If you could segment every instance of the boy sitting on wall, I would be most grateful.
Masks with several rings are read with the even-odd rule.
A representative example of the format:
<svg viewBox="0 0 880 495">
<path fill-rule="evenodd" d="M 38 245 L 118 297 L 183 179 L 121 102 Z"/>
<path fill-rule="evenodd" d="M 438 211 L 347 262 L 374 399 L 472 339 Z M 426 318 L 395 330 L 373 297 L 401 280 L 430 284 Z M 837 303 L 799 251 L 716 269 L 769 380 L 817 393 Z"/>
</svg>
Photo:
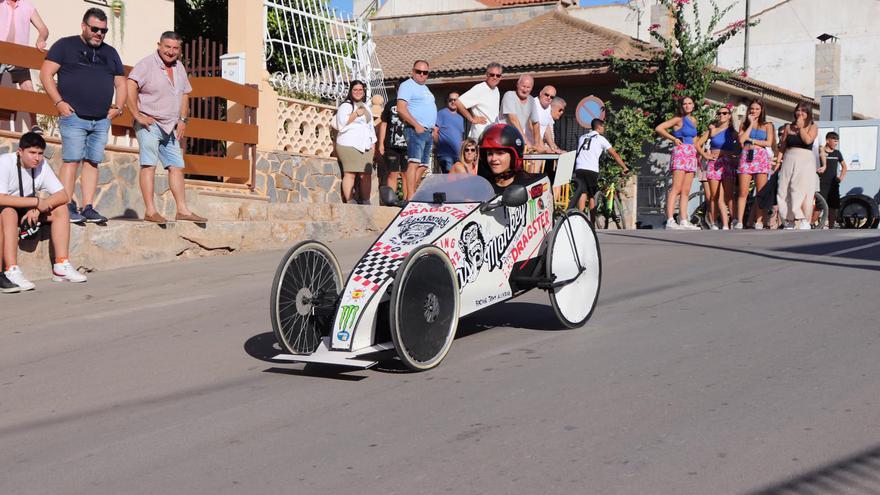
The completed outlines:
<svg viewBox="0 0 880 495">
<path fill-rule="evenodd" d="M 0 155 L 0 240 L 6 278 L 23 290 L 32 290 L 36 286 L 26 278 L 17 264 L 18 241 L 36 235 L 45 224 L 49 224 L 51 242 L 54 250 L 53 281 L 85 282 L 87 278 L 76 270 L 69 261 L 70 222 L 67 205 L 69 198 L 62 185 L 44 158 L 46 142 L 40 135 L 30 132 L 21 136 L 18 151 Z"/>
</svg>

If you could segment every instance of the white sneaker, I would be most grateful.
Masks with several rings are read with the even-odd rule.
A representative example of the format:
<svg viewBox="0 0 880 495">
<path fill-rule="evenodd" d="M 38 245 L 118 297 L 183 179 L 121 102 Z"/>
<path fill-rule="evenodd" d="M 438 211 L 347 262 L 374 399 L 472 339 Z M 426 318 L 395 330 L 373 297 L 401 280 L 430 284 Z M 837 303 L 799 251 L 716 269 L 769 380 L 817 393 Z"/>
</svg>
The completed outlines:
<svg viewBox="0 0 880 495">
<path fill-rule="evenodd" d="M 732 229 L 735 230 L 741 230 L 743 229 L 743 225 L 742 223 L 738 221 L 734 221 L 733 224 Z"/>
<path fill-rule="evenodd" d="M 811 230 L 812 228 L 810 224 L 806 219 L 802 219 L 799 223 L 797 229 L 800 230 Z"/>
<path fill-rule="evenodd" d="M 723 225 L 722 230 L 729 230 L 727 231 L 731 230 L 730 227 L 731 226 L 724 226 Z"/>
<path fill-rule="evenodd" d="M 763 230 L 764 228 L 764 226 L 762 222 L 756 222 L 754 225 L 754 229 L 759 230 Z"/>
<path fill-rule="evenodd" d="M 77 271 L 69 261 L 65 261 L 62 263 L 57 263 L 53 265 L 53 276 L 52 280 L 58 282 L 65 282 L 63 281 L 78 283 L 87 282 L 87 277 Z"/>
<path fill-rule="evenodd" d="M 679 222 L 679 227 L 683 230 L 701 230 L 701 228 L 697 226 L 690 223 L 687 219 L 683 219 L 683 220 Z"/>
<path fill-rule="evenodd" d="M 665 225 L 665 229 L 670 230 L 681 230 L 681 227 L 676 223 L 674 219 L 670 218 L 671 219 L 668 219 Z"/>
<path fill-rule="evenodd" d="M 718 225 L 713 223 L 713 224 L 710 225 L 710 230 L 719 230 L 719 229 Z"/>
<path fill-rule="evenodd" d="M 19 267 L 17 265 L 12 267 L 8 270 L 4 272 L 5 276 L 13 283 L 19 286 L 21 291 L 26 291 L 35 289 L 35 284 L 26 279 Z"/>
</svg>

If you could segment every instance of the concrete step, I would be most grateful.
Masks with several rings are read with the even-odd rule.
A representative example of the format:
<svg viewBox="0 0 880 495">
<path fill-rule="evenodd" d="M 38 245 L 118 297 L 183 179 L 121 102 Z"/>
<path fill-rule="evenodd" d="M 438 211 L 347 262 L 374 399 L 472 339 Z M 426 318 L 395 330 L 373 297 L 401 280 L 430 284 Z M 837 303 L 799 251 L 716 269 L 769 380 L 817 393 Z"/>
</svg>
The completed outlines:
<svg viewBox="0 0 880 495">
<path fill-rule="evenodd" d="M 105 225 L 71 225 L 71 262 L 85 272 L 89 272 L 197 257 L 223 255 L 239 252 L 285 248 L 306 239 L 326 240 L 348 237 L 378 235 L 396 215 L 398 209 L 385 207 L 337 204 L 274 204 L 258 201 L 247 201 L 237 204 L 236 219 L 219 219 L 198 211 L 211 219 L 206 225 L 199 225 L 188 222 L 174 222 L 162 226 L 137 220 L 125 219 L 113 219 Z M 29 240 L 20 242 L 19 263 L 27 276 L 34 280 L 50 278 L 52 254 L 48 226 L 42 230 L 40 240 Z M 229 207 L 224 215 L 231 216 L 234 208 Z"/>
</svg>

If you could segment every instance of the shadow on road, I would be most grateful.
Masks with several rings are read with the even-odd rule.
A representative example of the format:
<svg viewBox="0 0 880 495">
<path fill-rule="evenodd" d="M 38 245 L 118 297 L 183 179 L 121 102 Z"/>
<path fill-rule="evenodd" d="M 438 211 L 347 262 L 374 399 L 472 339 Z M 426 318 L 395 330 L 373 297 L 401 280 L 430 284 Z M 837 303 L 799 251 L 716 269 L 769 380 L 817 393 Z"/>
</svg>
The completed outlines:
<svg viewBox="0 0 880 495">
<path fill-rule="evenodd" d="M 466 337 L 481 331 L 497 327 L 506 327 L 535 330 L 550 331 L 557 331 L 567 329 L 558 320 L 553 312 L 548 299 L 546 304 L 512 301 L 501 303 L 462 318 L 459 323 L 456 338 Z"/>
<path fill-rule="evenodd" d="M 289 375 L 328 378 L 346 381 L 358 381 L 364 379 L 364 376 L 350 375 L 345 373 L 362 370 L 352 368 L 312 363 L 308 363 L 302 368 L 289 368 L 273 367 L 267 368 L 262 372 Z M 246 353 L 254 358 L 268 363 L 290 365 L 292 362 L 272 359 L 283 351 L 278 346 L 273 332 L 266 332 L 251 337 L 245 342 L 243 347 Z"/>
<path fill-rule="evenodd" d="M 511 301 L 495 305 L 460 319 L 455 339 L 457 340 L 496 327 L 505 327 L 544 331 L 557 331 L 566 329 L 555 316 L 548 300 L 547 304 Z M 310 363 L 301 369 L 271 367 L 263 372 L 302 376 L 313 376 L 346 380 L 359 380 L 366 377 L 347 375 L 343 373 L 360 370 L 345 367 Z M 253 358 L 269 363 L 289 365 L 289 361 L 274 360 L 274 357 L 282 352 L 277 343 L 273 332 L 266 332 L 251 337 L 243 345 L 244 351 Z M 405 373 L 410 371 L 396 357 L 394 350 L 376 354 L 374 358 L 380 361 L 372 370 L 387 373 Z"/>
<path fill-rule="evenodd" d="M 803 473 L 769 486 L 748 493 L 748 495 L 815 494 L 848 494 L 852 493 L 869 494 L 880 494 L 880 446 L 876 446 L 855 454 L 833 463 Z"/>
<path fill-rule="evenodd" d="M 715 245 L 689 241 L 632 234 L 627 233 L 607 232 L 605 236 L 636 238 L 659 242 L 751 255 L 774 260 L 798 263 L 812 264 L 854 269 L 861 269 L 875 271 L 880 271 L 880 265 L 856 264 L 839 263 L 830 261 L 810 259 L 779 255 L 747 249 Z M 796 254 L 804 254 L 818 256 L 832 254 L 836 257 L 880 261 L 879 249 L 874 245 L 880 238 L 876 237 L 860 239 L 856 242 L 851 240 L 821 243 L 806 244 L 789 248 L 778 249 L 774 251 Z M 845 253 L 835 254 L 839 251 L 849 251 Z"/>
</svg>

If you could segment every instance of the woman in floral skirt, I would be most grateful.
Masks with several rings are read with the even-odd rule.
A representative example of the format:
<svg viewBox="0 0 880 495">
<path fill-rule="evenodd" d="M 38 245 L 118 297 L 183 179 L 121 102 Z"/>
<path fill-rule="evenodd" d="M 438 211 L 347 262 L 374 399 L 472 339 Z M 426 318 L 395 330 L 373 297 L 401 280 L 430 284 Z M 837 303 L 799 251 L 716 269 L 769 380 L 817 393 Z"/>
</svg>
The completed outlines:
<svg viewBox="0 0 880 495">
<path fill-rule="evenodd" d="M 754 99 L 749 105 L 747 117 L 741 126 L 739 134 L 739 141 L 742 147 L 737 173 L 738 189 L 736 214 L 733 229 L 742 229 L 744 225 L 744 211 L 752 180 L 755 182 L 756 194 L 763 189 L 773 166 L 773 159 L 775 155 L 776 137 L 773 124 L 766 121 L 766 111 L 763 102 Z M 754 228 L 759 229 L 764 229 L 765 211 L 757 207 L 755 202 L 754 207 L 756 211 Z"/>
<path fill-rule="evenodd" d="M 675 229 L 699 230 L 699 227 L 692 225 L 688 219 L 688 201 L 691 185 L 698 168 L 698 153 L 694 142 L 697 135 L 697 122 L 693 114 L 695 107 L 695 102 L 691 97 L 685 96 L 680 101 L 674 117 L 657 126 L 655 130 L 658 135 L 672 142 L 674 146 L 671 155 L 672 184 L 667 195 L 666 209 L 667 216 L 666 229 Z M 680 222 L 676 224 L 674 217 L 676 199 L 678 199 Z"/>
<path fill-rule="evenodd" d="M 719 216 L 723 230 L 729 230 L 728 204 L 732 201 L 734 191 L 737 165 L 738 135 L 732 123 L 731 105 L 717 109 L 716 119 L 709 128 L 697 141 L 697 149 L 704 159 L 703 169 L 708 183 L 707 200 L 710 229 L 718 230 L 717 220 Z M 708 151 L 704 151 L 704 144 L 708 141 L 710 146 Z"/>
</svg>

